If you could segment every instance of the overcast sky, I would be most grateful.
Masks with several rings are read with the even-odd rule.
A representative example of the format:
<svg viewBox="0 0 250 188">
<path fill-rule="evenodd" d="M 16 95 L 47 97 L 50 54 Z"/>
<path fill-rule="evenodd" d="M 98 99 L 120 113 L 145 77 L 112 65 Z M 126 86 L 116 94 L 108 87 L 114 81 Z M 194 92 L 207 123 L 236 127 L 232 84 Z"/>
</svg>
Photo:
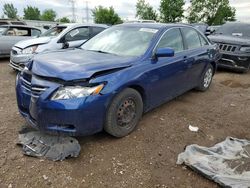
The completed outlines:
<svg viewBox="0 0 250 188">
<path fill-rule="evenodd" d="M 38 7 L 42 12 L 42 10 L 52 8 L 57 12 L 57 17 L 62 17 L 66 16 L 67 17 L 72 18 L 72 12 L 71 5 L 68 0 L 0 0 L 0 16 L 3 15 L 2 7 L 4 3 L 13 3 L 18 10 L 19 16 L 23 16 L 23 8 L 29 5 Z M 89 10 L 96 6 L 101 5 L 106 7 L 113 6 L 115 10 L 121 18 L 126 19 L 133 19 L 135 16 L 135 8 L 136 0 L 88 0 Z M 250 22 L 250 0 L 230 0 L 231 5 L 236 8 L 236 18 L 240 21 Z M 76 9 L 77 21 L 81 21 L 86 18 L 86 0 L 76 0 Z M 145 0 L 157 9 L 159 8 L 160 0 Z M 190 3 L 186 3 L 185 8 L 187 8 Z M 91 18 L 91 11 L 89 11 L 89 15 Z"/>
</svg>

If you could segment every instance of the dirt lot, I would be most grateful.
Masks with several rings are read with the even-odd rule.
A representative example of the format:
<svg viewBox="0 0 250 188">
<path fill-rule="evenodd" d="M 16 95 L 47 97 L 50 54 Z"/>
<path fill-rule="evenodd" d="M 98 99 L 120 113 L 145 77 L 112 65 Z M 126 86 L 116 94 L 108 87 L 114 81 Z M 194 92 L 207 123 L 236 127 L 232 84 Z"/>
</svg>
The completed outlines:
<svg viewBox="0 0 250 188">
<path fill-rule="evenodd" d="M 211 146 L 218 142 L 222 141 L 228 136 L 250 139 L 250 74 L 239 74 L 223 72 L 218 72 L 209 91 L 205 93 L 191 91 L 176 99 L 146 114 L 143 118 L 135 132 L 125 138 L 119 139 L 115 139 L 104 133 L 84 138 L 79 139 L 82 149 L 80 156 L 75 159 L 69 159 L 62 162 L 54 162 L 23 156 L 19 147 L 15 145 L 17 137 L 18 131 L 25 122 L 18 112 L 15 97 L 15 74 L 7 65 L 8 59 L 0 60 L 0 174 L 0 187 L 104 187 L 150 187 L 175 187 L 206 188 L 217 187 L 217 185 L 207 180 L 193 171 L 181 166 L 175 165 L 178 154 L 183 151 L 184 146 L 195 143 L 206 146 Z M 188 125 L 198 126 L 205 133 L 194 133 L 189 131 Z"/>
</svg>

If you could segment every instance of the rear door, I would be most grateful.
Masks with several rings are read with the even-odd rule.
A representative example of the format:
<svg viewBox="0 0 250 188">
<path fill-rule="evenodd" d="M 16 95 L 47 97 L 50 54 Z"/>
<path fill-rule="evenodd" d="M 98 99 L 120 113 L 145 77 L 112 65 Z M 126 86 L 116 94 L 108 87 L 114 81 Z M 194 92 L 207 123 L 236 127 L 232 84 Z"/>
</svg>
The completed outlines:
<svg viewBox="0 0 250 188">
<path fill-rule="evenodd" d="M 202 35 L 197 31 L 194 29 L 190 27 L 185 27 L 181 29 L 185 42 L 186 53 L 185 57 L 186 57 L 185 63 L 186 63 L 188 68 L 186 80 L 190 86 L 190 89 L 196 86 L 200 79 L 200 77 L 204 69 L 209 58 L 209 52 L 208 47 L 209 43 L 208 42 L 203 35 Z"/>
<path fill-rule="evenodd" d="M 181 32 L 179 28 L 173 28 L 165 32 L 156 47 L 156 50 L 160 48 L 173 48 L 175 51 L 175 57 L 159 57 L 157 61 L 153 65 L 152 63 L 153 70 L 150 71 L 148 76 L 152 78 L 150 85 L 151 105 L 156 106 L 160 104 L 177 96 L 182 93 L 186 90 L 185 81 L 185 73 L 187 69 L 186 65 L 184 62 L 184 53 L 185 55 L 184 48 L 183 38 Z"/>
</svg>

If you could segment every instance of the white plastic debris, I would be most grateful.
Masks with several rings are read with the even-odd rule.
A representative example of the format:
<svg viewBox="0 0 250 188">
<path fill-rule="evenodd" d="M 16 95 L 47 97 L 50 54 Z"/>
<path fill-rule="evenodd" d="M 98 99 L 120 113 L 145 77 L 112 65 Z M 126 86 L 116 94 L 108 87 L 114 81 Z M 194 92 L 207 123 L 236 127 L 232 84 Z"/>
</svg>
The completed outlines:
<svg viewBox="0 0 250 188">
<path fill-rule="evenodd" d="M 180 153 L 178 157 L 177 164 L 184 164 L 205 177 L 217 183 L 222 187 L 239 188 L 249 188 L 250 184 L 250 141 L 248 140 L 233 138 L 229 136 L 226 140 L 213 146 L 208 148 L 206 147 L 195 145 L 197 144 L 187 146 L 184 153 Z"/>
<path fill-rule="evenodd" d="M 193 132 L 198 132 L 199 130 L 199 128 L 191 125 L 189 125 L 189 130 Z"/>
</svg>

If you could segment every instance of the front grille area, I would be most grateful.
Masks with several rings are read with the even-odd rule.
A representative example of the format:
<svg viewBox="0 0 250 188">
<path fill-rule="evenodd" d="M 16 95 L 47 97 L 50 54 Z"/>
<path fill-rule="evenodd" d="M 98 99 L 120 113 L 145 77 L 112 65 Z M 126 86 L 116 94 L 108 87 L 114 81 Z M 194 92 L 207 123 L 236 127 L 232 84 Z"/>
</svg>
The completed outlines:
<svg viewBox="0 0 250 188">
<path fill-rule="evenodd" d="M 238 46 L 236 45 L 226 44 L 222 43 L 218 43 L 219 48 L 221 51 L 230 52 L 235 52 L 238 48 Z"/>
<path fill-rule="evenodd" d="M 12 61 L 10 61 L 9 66 L 16 70 L 21 71 L 24 69 L 25 65 L 21 63 L 16 63 Z"/>
<path fill-rule="evenodd" d="M 23 73 L 25 74 L 21 77 L 22 83 L 22 88 L 26 90 L 32 97 L 37 98 L 47 89 L 47 87 L 35 85 L 32 85 L 31 81 L 32 77 L 32 75 L 27 74 Z"/>
</svg>

